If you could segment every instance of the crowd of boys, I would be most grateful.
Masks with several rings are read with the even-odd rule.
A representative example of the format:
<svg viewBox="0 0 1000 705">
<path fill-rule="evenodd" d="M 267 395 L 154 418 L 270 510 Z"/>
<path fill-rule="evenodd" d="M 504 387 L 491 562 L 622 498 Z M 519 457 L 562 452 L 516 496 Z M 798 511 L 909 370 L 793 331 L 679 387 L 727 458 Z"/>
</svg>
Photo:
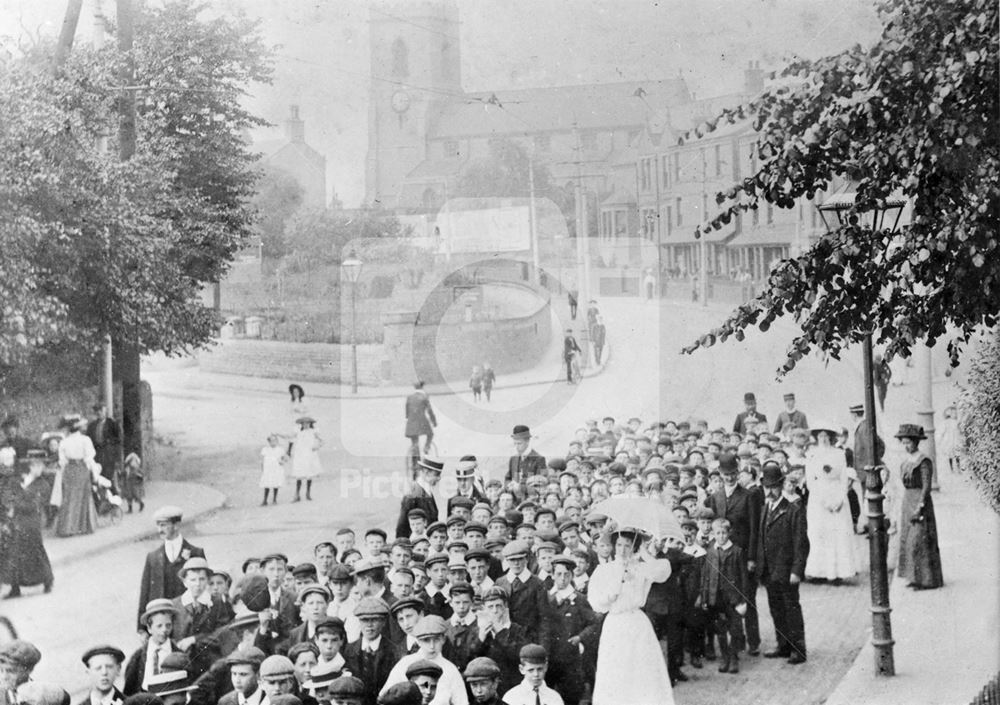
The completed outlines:
<svg viewBox="0 0 1000 705">
<path fill-rule="evenodd" d="M 347 527 L 312 548 L 310 559 L 293 562 L 280 552 L 246 559 L 235 577 L 215 566 L 181 534 L 182 510 L 164 506 L 154 514 L 162 543 L 146 557 L 136 623 L 145 643 L 130 655 L 111 645 L 96 646 L 82 655 L 93 688 L 81 705 L 390 705 L 396 703 L 548 705 L 586 701 L 593 685 L 602 618 L 587 603 L 588 579 L 598 565 L 613 560 L 606 517 L 587 509 L 612 495 L 647 497 L 671 507 L 684 536 L 661 541 L 657 552 L 673 564 L 670 579 L 651 588 L 645 609 L 662 646 L 672 683 L 689 680 L 681 666 L 704 669 L 706 660 L 717 662 L 720 673 L 739 673 L 741 653 L 761 655 L 756 593 L 765 585 L 778 644 L 762 655 L 802 663 L 807 653 L 798 590 L 808 551 L 803 505 L 808 499 L 800 467 L 809 439 L 805 418 L 790 399 L 772 431 L 749 393 L 731 431 L 700 422 L 587 421 L 562 456 L 546 459 L 531 448 L 530 428 L 515 426 L 507 477 L 483 482 L 474 455 L 454 465 L 457 493 L 444 498 L 439 483 L 446 464 L 430 458 L 421 461 L 419 477 L 402 500 L 394 537 L 378 526 L 358 533 Z M 64 690 L 27 680 L 41 654 L 33 645 L 17 640 L 0 649 L 3 704 L 68 705 Z"/>
</svg>

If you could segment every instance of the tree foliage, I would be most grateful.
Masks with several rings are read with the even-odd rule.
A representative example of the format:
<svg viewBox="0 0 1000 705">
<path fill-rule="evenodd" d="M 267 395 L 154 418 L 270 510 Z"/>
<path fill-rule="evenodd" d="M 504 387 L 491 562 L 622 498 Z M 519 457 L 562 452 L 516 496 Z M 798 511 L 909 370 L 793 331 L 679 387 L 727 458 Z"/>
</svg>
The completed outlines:
<svg viewBox="0 0 1000 705">
<path fill-rule="evenodd" d="M 285 237 L 285 229 L 292 216 L 298 211 L 303 202 L 304 190 L 300 183 L 289 172 L 273 166 L 266 166 L 259 181 L 253 203 L 259 215 L 256 228 L 262 244 L 264 257 L 282 257 L 290 252 Z"/>
<path fill-rule="evenodd" d="M 409 232 L 394 214 L 378 209 L 303 208 L 293 215 L 287 224 L 285 231 L 286 244 L 291 254 L 286 259 L 292 270 L 305 271 L 321 266 L 339 262 L 350 254 L 352 243 L 403 238 Z"/>
<path fill-rule="evenodd" d="M 140 350 L 177 353 L 208 342 L 218 331 L 214 313 L 199 302 L 200 288 L 224 275 L 234 253 L 252 232 L 253 210 L 249 204 L 256 177 L 254 157 L 242 137 L 243 130 L 264 123 L 240 107 L 246 85 L 269 79 L 268 55 L 254 24 L 242 18 L 206 21 L 199 18 L 203 8 L 186 0 L 144 7 L 136 23 L 134 86 L 120 85 L 123 57 L 113 45 L 101 50 L 78 46 L 55 76 L 49 69 L 52 44 L 41 44 L 23 56 L 5 58 L 0 67 L 0 200 L 6 216 L 0 220 L 0 361 L 10 363 L 25 359 L 35 347 L 69 341 L 92 348 L 108 333 L 116 340 L 136 341 Z M 130 92 L 136 97 L 138 138 L 135 156 L 125 163 L 117 160 L 118 101 Z"/>
<path fill-rule="evenodd" d="M 754 120 L 759 170 L 716 198 L 722 210 L 699 231 L 722 228 L 740 213 L 766 202 L 790 209 L 801 196 L 812 200 L 845 180 L 856 183 L 857 199 L 849 220 L 801 256 L 778 264 L 759 297 L 735 310 L 722 325 L 685 348 L 685 353 L 733 337 L 741 339 L 746 328 L 756 325 L 765 331 L 777 317 L 792 314 L 802 329 L 789 349 L 781 374 L 816 347 L 836 359 L 844 348 L 872 333 L 889 357 L 908 356 L 913 345 L 925 337 L 929 345 L 947 335 L 953 365 L 957 363 L 960 349 L 979 325 L 995 325 L 1000 307 L 1000 257 L 997 252 L 1000 205 L 1000 170 L 998 166 L 998 6 L 995 0 L 963 0 L 944 4 L 935 0 L 887 0 L 879 6 L 884 31 L 874 47 L 858 47 L 814 61 L 794 60 L 756 100 L 696 129 L 697 137 L 713 130 L 720 121 Z M 898 234 L 865 226 L 865 217 L 893 194 L 903 194 L 912 204 L 912 222 Z"/>
</svg>

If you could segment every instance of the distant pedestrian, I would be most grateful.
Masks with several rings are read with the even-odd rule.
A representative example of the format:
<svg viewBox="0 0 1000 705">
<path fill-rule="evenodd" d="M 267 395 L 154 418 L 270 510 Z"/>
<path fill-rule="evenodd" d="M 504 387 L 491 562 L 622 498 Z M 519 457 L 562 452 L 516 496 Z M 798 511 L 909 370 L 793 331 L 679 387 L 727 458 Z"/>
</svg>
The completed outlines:
<svg viewBox="0 0 1000 705">
<path fill-rule="evenodd" d="M 25 471 L 21 476 L 16 475 L 7 479 L 8 484 L 5 493 L 11 515 L 7 551 L 8 555 L 3 580 L 12 587 L 6 597 L 12 598 L 21 595 L 20 587 L 42 584 L 46 593 L 52 590 L 53 576 L 49 559 L 43 545 L 42 530 L 45 509 L 52 490 L 43 475 L 45 465 L 43 451 L 28 451 L 28 457 L 22 465 Z"/>
<path fill-rule="evenodd" d="M 574 290 L 570 290 L 568 293 L 568 302 L 570 311 L 571 319 L 575 321 L 578 307 L 578 291 Z"/>
<path fill-rule="evenodd" d="M 133 503 L 138 503 L 140 513 L 144 508 L 145 489 L 141 458 L 135 453 L 129 453 L 125 460 L 121 471 L 119 484 L 121 489 L 121 495 L 123 500 L 127 501 L 129 514 L 133 511 Z"/>
<path fill-rule="evenodd" d="M 491 393 L 496 381 L 496 376 L 494 371 L 489 362 L 483 364 L 483 389 L 488 403 L 491 399 Z"/>
<path fill-rule="evenodd" d="M 116 480 L 116 471 L 121 458 L 121 429 L 117 421 L 109 415 L 107 407 L 103 403 L 99 402 L 93 405 L 94 418 L 87 426 L 86 434 L 90 437 L 96 453 L 95 460 L 101 467 L 101 474 L 113 484 Z"/>
<path fill-rule="evenodd" d="M 595 363 L 600 365 L 606 340 L 606 327 L 604 323 L 603 316 L 597 313 L 594 325 L 591 327 L 591 338 L 594 347 Z"/>
<path fill-rule="evenodd" d="M 961 455 L 965 449 L 965 443 L 958 423 L 956 407 L 950 406 L 945 409 L 942 424 L 938 430 L 937 449 L 941 456 L 946 457 L 951 472 L 961 472 Z"/>
<path fill-rule="evenodd" d="M 477 365 L 473 367 L 469 383 L 470 388 L 472 389 L 474 401 L 479 402 L 482 396 L 483 380 L 483 373 L 481 367 Z"/>
<path fill-rule="evenodd" d="M 647 301 L 653 300 L 655 293 L 656 279 L 651 268 L 647 268 L 643 283 L 644 283 L 645 297 Z"/>
<path fill-rule="evenodd" d="M 873 359 L 873 372 L 874 382 L 878 396 L 880 408 L 884 412 L 884 404 L 888 388 L 892 375 L 891 367 L 878 352 Z"/>
<path fill-rule="evenodd" d="M 324 443 L 314 428 L 316 422 L 312 417 L 304 416 L 296 420 L 300 427 L 292 443 L 291 453 L 292 465 L 292 476 L 296 481 L 296 493 L 293 502 L 301 501 L 301 491 L 303 480 L 306 484 L 306 499 L 311 500 L 311 490 L 313 479 L 321 473 L 321 467 L 318 452 Z"/>
<path fill-rule="evenodd" d="M 574 356 L 583 353 L 574 336 L 572 329 L 567 329 L 564 341 L 564 360 L 566 365 L 567 383 L 574 384 L 573 373 L 573 366 Z"/>
<path fill-rule="evenodd" d="M 592 329 L 596 322 L 597 318 L 600 314 L 596 300 L 590 300 L 588 303 L 587 313 L 588 329 Z"/>
<path fill-rule="evenodd" d="M 285 479 L 285 470 L 284 466 L 288 459 L 278 434 L 271 433 L 267 439 L 267 445 L 260 450 L 261 462 L 261 473 L 259 485 L 264 491 L 264 498 L 261 506 L 267 506 L 269 494 L 273 492 L 273 504 L 277 504 L 278 490 L 283 486 Z"/>
</svg>

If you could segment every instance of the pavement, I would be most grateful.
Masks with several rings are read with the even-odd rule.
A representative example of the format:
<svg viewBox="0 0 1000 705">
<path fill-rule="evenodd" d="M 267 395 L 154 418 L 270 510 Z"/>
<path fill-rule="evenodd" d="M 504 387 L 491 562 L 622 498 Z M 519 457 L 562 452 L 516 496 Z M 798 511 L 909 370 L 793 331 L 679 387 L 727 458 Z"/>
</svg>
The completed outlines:
<svg viewBox="0 0 1000 705">
<path fill-rule="evenodd" d="M 287 487 L 278 506 L 260 508 L 254 460 L 263 430 L 274 422 L 274 395 L 286 393 L 279 381 L 204 374 L 191 367 L 154 366 L 152 372 L 157 432 L 168 440 L 179 464 L 171 476 L 211 478 L 212 487 L 196 482 L 151 481 L 147 491 L 147 509 L 90 536 L 46 540 L 57 573 L 54 593 L 0 602 L 0 608 L 25 636 L 42 645 L 45 656 L 36 673 L 39 680 L 56 679 L 77 694 L 86 682 L 77 658 L 96 634 L 129 650 L 137 646 L 131 618 L 142 555 L 155 545 L 151 514 L 160 504 L 179 504 L 186 508 L 185 535 L 204 548 L 215 566 L 237 569 L 252 539 L 255 552 L 310 546 L 342 525 L 365 526 L 388 525 L 399 497 L 344 482 L 353 467 L 368 481 L 396 462 L 394 443 L 379 464 L 374 449 L 385 436 L 383 419 L 409 390 L 392 390 L 392 396 L 353 399 L 340 385 L 309 385 L 311 398 L 331 397 L 327 407 L 318 402 L 318 419 L 331 419 L 323 474 L 314 490 L 314 503 L 290 504 Z M 855 540 L 861 567 L 857 581 L 843 585 L 807 584 L 801 589 L 810 660 L 801 666 L 746 656 L 739 676 L 719 675 L 710 661 L 703 670 L 684 668 L 693 680 L 675 688 L 675 701 L 683 705 L 737 701 L 747 703 L 968 703 L 996 671 L 998 662 L 998 519 L 978 498 L 963 478 L 945 473 L 935 498 L 946 587 L 916 593 L 894 582 L 891 593 L 897 677 L 877 678 L 873 675 L 865 539 Z M 779 386 L 769 381 L 788 331 L 776 324 L 769 335 L 750 333 L 745 343 L 719 346 L 694 356 L 679 356 L 676 351 L 708 326 L 701 306 L 673 305 L 660 309 L 660 328 L 649 329 L 653 303 L 615 298 L 602 305 L 616 356 L 590 372 L 595 378 L 577 387 L 553 383 L 552 367 L 505 377 L 493 403 L 525 417 L 541 406 L 535 399 L 548 385 L 562 396 L 532 422 L 542 454 L 564 446 L 581 420 L 598 412 L 654 418 L 678 418 L 691 412 L 719 422 L 721 409 L 736 408 L 745 389 L 756 389 L 764 411 L 776 410 L 782 392 L 792 384 L 810 416 L 842 418 L 860 390 L 857 361 L 806 360 Z M 442 389 L 440 408 L 442 439 L 457 453 L 466 446 L 502 462 L 509 451 L 507 416 L 487 430 L 470 426 L 468 400 L 457 390 Z M 912 418 L 919 402 L 913 385 L 892 388 L 880 426 L 890 445 L 889 467 L 898 467 L 898 452 L 888 430 Z M 757 594 L 765 649 L 774 640 L 764 589 Z M 955 395 L 954 379 L 935 384 L 936 408 L 942 409 Z M 371 458 L 356 457 L 352 442 L 371 450 Z M 74 626 L 54 643 L 53 632 L 67 623 Z M 487 406 L 476 409 L 475 417 L 499 413 Z M 728 309 L 713 307 L 710 315 L 720 318 Z"/>
</svg>

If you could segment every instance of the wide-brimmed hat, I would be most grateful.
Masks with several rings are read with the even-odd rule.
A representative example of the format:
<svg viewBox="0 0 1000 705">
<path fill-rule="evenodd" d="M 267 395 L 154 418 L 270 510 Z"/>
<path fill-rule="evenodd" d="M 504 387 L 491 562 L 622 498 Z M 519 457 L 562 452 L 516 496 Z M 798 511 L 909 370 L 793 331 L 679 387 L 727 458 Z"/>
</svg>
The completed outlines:
<svg viewBox="0 0 1000 705">
<path fill-rule="evenodd" d="M 831 423 L 819 423 L 814 425 L 810 429 L 810 433 L 814 439 L 818 437 L 818 433 L 823 432 L 828 433 L 833 441 L 839 434 L 839 432 Z"/>
<path fill-rule="evenodd" d="M 148 602 L 140 618 L 140 622 L 144 624 L 148 623 L 149 618 L 156 614 L 165 613 L 169 613 L 175 617 L 178 611 L 171 600 L 164 598 L 158 598 Z"/>
<path fill-rule="evenodd" d="M 899 439 L 906 438 L 910 438 L 918 441 L 926 439 L 926 435 L 922 426 L 915 424 L 901 424 L 899 430 L 894 436 Z"/>
</svg>

